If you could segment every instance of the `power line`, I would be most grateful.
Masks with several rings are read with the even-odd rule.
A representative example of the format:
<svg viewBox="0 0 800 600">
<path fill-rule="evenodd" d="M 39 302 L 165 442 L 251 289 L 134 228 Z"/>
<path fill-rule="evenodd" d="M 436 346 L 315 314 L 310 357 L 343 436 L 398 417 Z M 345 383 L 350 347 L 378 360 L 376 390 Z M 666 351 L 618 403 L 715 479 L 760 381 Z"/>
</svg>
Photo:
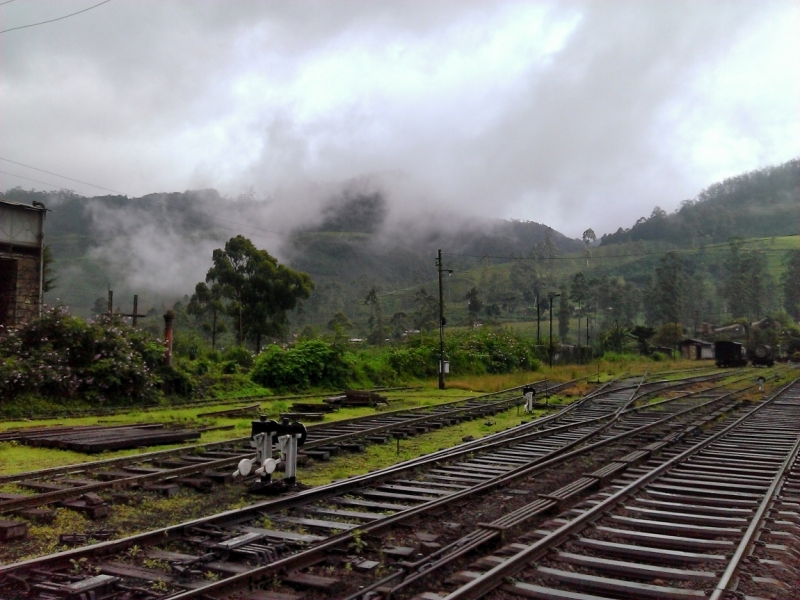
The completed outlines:
<svg viewBox="0 0 800 600">
<path fill-rule="evenodd" d="M 16 1 L 14 0 L 7 0 L 1 3 L 0 2 L 0 6 L 2 6 L 9 3 Z"/>
<path fill-rule="evenodd" d="M 49 20 L 26 25 L 15 27 L 0 31 L 0 35 L 1 34 L 11 31 L 16 30 L 33 27 L 62 20 L 88 11 L 107 3 L 112 0 L 104 0 L 99 3 L 87 8 L 64 16 Z"/>
<path fill-rule="evenodd" d="M 38 168 L 28 165 L 0 157 L 0 160 L 13 164 L 51 175 L 100 189 L 112 192 L 116 194 L 125 195 L 121 192 L 101 186 L 80 180 L 58 174 Z"/>
<path fill-rule="evenodd" d="M 289 238 L 293 235 L 261 228 L 249 224 L 245 224 L 220 218 L 195 210 L 184 208 L 183 211 L 192 213 L 198 216 L 207 218 L 211 220 L 251 229 L 259 232 L 272 234 Z M 69 177 L 8 159 L 0 157 L 0 161 L 3 161 L 65 179 L 121 195 L 127 195 L 112 189 Z M 0 171 L 0 173 L 18 177 L 53 187 L 60 187 L 53 184 L 22 176 L 11 173 Z"/>
<path fill-rule="evenodd" d="M 62 188 L 59 186 L 38 180 L 26 177 L 12 173 L 0 170 L 0 173 L 11 176 L 19 178 L 38 183 L 50 186 L 56 188 Z"/>
</svg>

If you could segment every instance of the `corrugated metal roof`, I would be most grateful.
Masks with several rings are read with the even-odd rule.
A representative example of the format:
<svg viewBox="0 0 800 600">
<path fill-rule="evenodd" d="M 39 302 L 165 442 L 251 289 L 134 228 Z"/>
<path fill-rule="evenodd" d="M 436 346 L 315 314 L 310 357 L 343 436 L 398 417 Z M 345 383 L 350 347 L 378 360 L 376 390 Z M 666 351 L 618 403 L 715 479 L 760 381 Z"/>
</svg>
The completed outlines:
<svg viewBox="0 0 800 600">
<path fill-rule="evenodd" d="M 0 204 L 3 204 L 22 208 L 37 211 L 45 211 L 48 210 L 44 207 L 38 207 L 26 204 L 15 202 L 0 198 Z"/>
</svg>

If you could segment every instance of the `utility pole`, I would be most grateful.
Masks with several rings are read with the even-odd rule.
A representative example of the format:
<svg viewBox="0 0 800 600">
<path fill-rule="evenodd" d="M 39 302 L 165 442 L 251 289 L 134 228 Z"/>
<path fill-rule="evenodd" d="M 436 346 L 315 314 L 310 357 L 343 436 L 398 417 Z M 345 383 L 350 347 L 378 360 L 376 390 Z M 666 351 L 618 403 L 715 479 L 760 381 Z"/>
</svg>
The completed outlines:
<svg viewBox="0 0 800 600">
<path fill-rule="evenodd" d="M 442 277 L 444 273 L 452 274 L 453 270 L 443 269 L 442 254 L 441 248 L 439 249 L 436 261 L 438 276 L 439 300 L 439 326 L 440 340 L 439 373 L 439 389 L 445 390 L 445 362 L 444 329 L 446 322 L 444 315 L 443 280 Z"/>
<path fill-rule="evenodd" d="M 537 346 L 541 345 L 540 344 L 540 305 L 539 296 L 537 292 L 536 296 L 536 300 L 537 322 Z"/>
<path fill-rule="evenodd" d="M 588 352 L 587 359 L 587 363 L 588 365 L 591 360 L 591 350 L 589 342 L 589 315 L 587 311 L 586 318 L 586 338 L 587 354 Z"/>
<path fill-rule="evenodd" d="M 549 365 L 552 369 L 553 363 L 554 346 L 553 343 L 553 314 L 553 302 L 554 298 L 562 296 L 559 294 L 554 294 L 550 293 L 549 296 L 549 330 Z"/>
<path fill-rule="evenodd" d="M 172 365 L 173 349 L 173 326 L 175 318 L 175 312 L 172 310 L 168 310 L 163 316 L 165 324 L 164 343 L 165 343 L 164 364 L 168 367 Z"/>
</svg>

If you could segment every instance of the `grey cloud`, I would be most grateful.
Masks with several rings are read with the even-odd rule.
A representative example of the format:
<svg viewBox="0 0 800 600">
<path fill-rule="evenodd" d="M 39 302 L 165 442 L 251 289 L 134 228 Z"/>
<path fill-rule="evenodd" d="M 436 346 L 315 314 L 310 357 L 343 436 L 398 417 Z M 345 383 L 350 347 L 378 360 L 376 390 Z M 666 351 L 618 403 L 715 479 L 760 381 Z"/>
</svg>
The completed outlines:
<svg viewBox="0 0 800 600">
<path fill-rule="evenodd" d="M 705 98 L 694 84 L 715 74 L 741 39 L 790 11 L 792 3 L 611 0 L 578 2 L 386 1 L 291 2 L 184 0 L 151 2 L 118 0 L 63 22 L 0 35 L 0 121 L 3 126 L 0 155 L 135 195 L 214 186 L 232 198 L 252 185 L 261 204 L 200 205 L 210 215 L 247 225 L 278 253 L 281 238 L 268 233 L 318 226 L 324 218 L 324 207 L 355 185 L 362 194 L 380 194 L 386 201 L 386 231 L 401 232 L 472 222 L 477 217 L 521 217 L 543 222 L 574 236 L 590 225 L 599 233 L 630 224 L 657 204 L 669 209 L 715 179 L 694 163 L 676 130 L 689 117 L 702 119 Z M 410 85 L 454 77 L 452 62 L 487 43 L 509 13 L 541 6 L 544 34 L 571 17 L 578 19 L 560 51 L 543 57 L 514 56 L 528 66 L 487 74 L 483 66 L 449 86 L 394 95 L 391 84 L 407 76 Z M 208 239 L 181 239 L 166 225 L 141 214 L 129 223 L 107 213 L 95 217 L 108 238 L 105 255 L 139 261 L 131 273 L 151 274 L 161 253 L 171 248 L 188 266 L 169 277 L 176 283 L 203 273 L 193 257 L 208 255 Z M 352 53 L 387 59 L 375 70 L 325 84 L 355 87 L 344 101 L 316 109 L 310 97 L 277 96 L 274 88 L 325 73 L 306 73 L 306 66 L 325 59 L 353 60 Z M 778 155 L 765 136 L 765 122 L 748 111 L 771 108 L 750 103 L 741 114 L 736 113 L 736 90 L 731 90 L 732 133 L 764 140 L 764 150 L 749 169 L 792 157 Z M 86 6 L 81 2 L 30 0 L 0 7 L 5 27 L 56 16 Z M 2 185 L 29 184 L 1 176 Z M 88 196 L 98 191 L 67 184 Z"/>
</svg>

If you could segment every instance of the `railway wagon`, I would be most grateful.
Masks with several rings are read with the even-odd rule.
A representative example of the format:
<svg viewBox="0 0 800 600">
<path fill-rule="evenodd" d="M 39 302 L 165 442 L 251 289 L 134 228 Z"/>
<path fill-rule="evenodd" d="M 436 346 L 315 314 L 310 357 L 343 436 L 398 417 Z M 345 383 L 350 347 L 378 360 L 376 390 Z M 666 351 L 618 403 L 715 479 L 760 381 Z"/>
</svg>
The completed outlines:
<svg viewBox="0 0 800 600">
<path fill-rule="evenodd" d="M 715 358 L 717 367 L 733 367 L 746 366 L 748 362 L 746 350 L 742 344 L 736 342 L 726 341 L 717 341 L 715 344 Z"/>
<path fill-rule="evenodd" d="M 768 345 L 758 345 L 752 353 L 750 360 L 753 365 L 758 366 L 763 366 L 772 367 L 774 363 L 773 349 Z"/>
</svg>

